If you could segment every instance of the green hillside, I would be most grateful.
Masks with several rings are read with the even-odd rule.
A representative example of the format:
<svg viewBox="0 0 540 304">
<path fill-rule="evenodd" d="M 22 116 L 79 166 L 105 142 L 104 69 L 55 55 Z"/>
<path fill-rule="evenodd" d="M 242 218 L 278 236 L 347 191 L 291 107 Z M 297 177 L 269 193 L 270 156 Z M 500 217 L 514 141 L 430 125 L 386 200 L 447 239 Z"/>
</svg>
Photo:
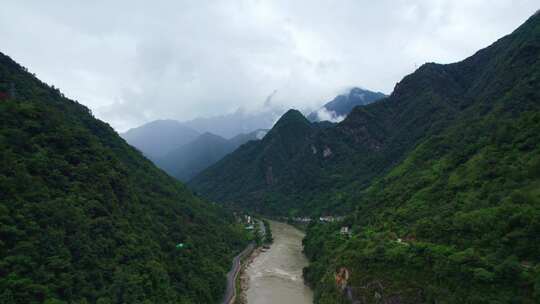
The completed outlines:
<svg viewBox="0 0 540 304">
<path fill-rule="evenodd" d="M 416 81 L 417 87 L 426 86 L 432 88 L 435 99 L 439 89 L 454 92 L 452 85 L 463 89 L 452 104 L 456 114 L 447 127 L 422 139 L 403 161 L 382 177 L 374 180 L 367 189 L 358 192 L 354 212 L 341 223 L 326 225 L 314 224 L 309 227 L 304 249 L 312 262 L 305 272 L 305 277 L 316 289 L 318 303 L 347 303 L 347 294 L 366 303 L 528 303 L 540 303 L 540 46 L 540 16 L 536 15 L 513 33 L 462 62 L 449 65 L 427 65 L 408 78 Z M 336 285 L 335 274 L 343 266 L 349 271 L 350 277 L 344 290 Z M 426 78 L 417 73 L 430 68 L 454 81 L 437 82 L 436 78 Z M 352 228 L 352 237 L 341 236 L 338 229 L 346 224 Z M 395 94 L 413 94 L 418 91 L 397 87 Z M 388 104 L 391 111 L 400 106 Z M 418 125 L 411 125 L 411 132 Z"/>
<path fill-rule="evenodd" d="M 260 142 L 245 146 L 226 157 L 194 178 L 190 184 L 195 190 L 211 199 L 270 214 L 344 214 L 355 208 L 361 191 L 370 185 L 375 178 L 380 178 L 400 162 L 424 140 L 436 136 L 459 121 L 470 116 L 484 116 L 493 111 L 496 101 L 514 87 L 524 74 L 533 71 L 530 65 L 537 60 L 534 45 L 536 38 L 534 26 L 538 21 L 537 15 L 515 34 L 505 37 L 490 47 L 459 63 L 444 65 L 432 63 L 425 64 L 397 84 L 391 96 L 366 106 L 356 107 L 344 121 L 334 126 L 324 127 L 313 123 L 308 131 L 296 131 L 305 129 L 306 120 L 295 115 L 298 127 L 283 128 L 278 132 L 287 136 L 270 136 L 272 132 Z M 517 106 L 511 111 L 521 111 L 530 104 L 536 106 L 533 99 Z M 296 153 L 285 153 L 283 146 Z"/>
<path fill-rule="evenodd" d="M 165 174 L 127 144 L 106 124 L 94 118 L 88 109 L 74 101 L 65 98 L 58 90 L 43 83 L 5 55 L 0 55 L 0 158 L 0 303 L 217 303 L 221 298 L 225 285 L 225 276 L 233 256 L 244 244 L 243 232 L 235 225 L 232 217 L 221 209 L 194 196 L 181 184 Z"/>
<path fill-rule="evenodd" d="M 349 303 L 351 299 L 363 303 L 539 303 L 540 297 L 540 181 L 540 15 L 536 14 L 514 32 L 461 62 L 446 65 L 427 63 L 397 84 L 391 96 L 369 105 L 355 108 L 344 121 L 334 126 L 309 125 L 298 112 L 288 112 L 262 142 L 244 146 L 195 178 L 191 185 L 203 194 L 220 201 L 269 214 L 348 215 L 343 222 L 331 224 L 311 224 L 305 242 L 305 250 L 311 262 L 304 275 L 315 289 L 317 303 Z M 351 276 L 338 288 L 336 276 L 343 266 Z M 339 234 L 341 226 L 351 226 L 351 238 Z"/>
<path fill-rule="evenodd" d="M 306 183 L 304 171 L 309 170 L 310 163 L 305 164 L 309 167 L 304 168 L 302 163 L 296 161 L 303 161 L 298 156 L 309 150 L 310 138 L 319 128 L 311 124 L 298 110 L 288 110 L 261 141 L 248 142 L 194 178 L 190 183 L 196 191 L 217 201 L 224 202 L 232 202 L 243 208 L 254 209 L 269 214 L 279 213 L 279 209 L 285 205 L 292 207 L 297 197 L 283 195 L 295 190 L 297 185 Z"/>
</svg>

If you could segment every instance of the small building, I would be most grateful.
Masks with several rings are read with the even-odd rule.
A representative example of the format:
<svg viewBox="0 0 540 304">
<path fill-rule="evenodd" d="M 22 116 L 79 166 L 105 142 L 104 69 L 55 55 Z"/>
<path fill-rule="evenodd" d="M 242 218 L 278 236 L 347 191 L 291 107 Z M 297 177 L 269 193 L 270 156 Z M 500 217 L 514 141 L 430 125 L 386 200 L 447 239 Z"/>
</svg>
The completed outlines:
<svg viewBox="0 0 540 304">
<path fill-rule="evenodd" d="M 311 222 L 311 218 L 307 217 L 296 217 L 292 219 L 294 220 L 292 221 L 304 223 L 308 223 Z"/>
<path fill-rule="evenodd" d="M 336 219 L 332 216 L 323 216 L 318 219 L 322 222 L 334 222 L 335 220 Z"/>
<path fill-rule="evenodd" d="M 319 216 L 319 221 L 324 222 L 338 222 L 344 220 L 345 217 L 343 216 L 321 216 L 320 218 Z"/>
<path fill-rule="evenodd" d="M 351 235 L 350 227 L 348 226 L 342 226 L 340 230 L 340 234 L 342 235 L 349 236 Z"/>
</svg>

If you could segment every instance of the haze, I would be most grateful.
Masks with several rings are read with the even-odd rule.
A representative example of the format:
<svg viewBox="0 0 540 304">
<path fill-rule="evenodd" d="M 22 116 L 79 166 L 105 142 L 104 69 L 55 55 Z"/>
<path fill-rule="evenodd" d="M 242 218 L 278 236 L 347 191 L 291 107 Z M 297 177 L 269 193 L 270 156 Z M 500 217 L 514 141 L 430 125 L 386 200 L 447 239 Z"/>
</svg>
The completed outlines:
<svg viewBox="0 0 540 304">
<path fill-rule="evenodd" d="M 186 120 L 231 112 L 241 108 L 247 111 L 258 111 L 264 106 L 286 108 L 313 109 L 349 87 L 358 86 L 390 94 L 397 81 L 425 62 L 449 63 L 466 57 L 517 27 L 538 9 L 538 2 L 530 0 L 482 1 L 476 0 L 418 1 L 158 1 L 3 1 L 0 16 L 1 51 L 7 53 L 43 80 L 58 87 L 68 96 L 88 106 L 96 116 L 108 122 L 120 132 L 155 119 Z"/>
</svg>

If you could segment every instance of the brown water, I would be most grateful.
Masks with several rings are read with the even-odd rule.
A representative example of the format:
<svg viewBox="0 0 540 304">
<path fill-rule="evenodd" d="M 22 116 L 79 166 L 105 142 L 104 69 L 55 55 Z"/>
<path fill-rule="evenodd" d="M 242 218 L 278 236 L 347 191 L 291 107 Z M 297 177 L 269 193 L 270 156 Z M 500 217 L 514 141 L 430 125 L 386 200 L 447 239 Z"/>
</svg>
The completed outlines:
<svg viewBox="0 0 540 304">
<path fill-rule="evenodd" d="M 307 266 L 308 262 L 302 251 L 302 241 L 304 234 L 292 226 L 278 222 L 270 221 L 271 230 L 274 238 L 274 242 L 268 251 L 260 253 L 247 269 L 246 273 L 249 277 L 249 286 L 246 292 L 247 300 L 248 304 L 268 304 L 272 303 L 285 304 L 292 304 L 313 303 L 313 295 L 311 289 L 305 285 L 302 276 L 302 271 L 303 267 Z"/>
</svg>

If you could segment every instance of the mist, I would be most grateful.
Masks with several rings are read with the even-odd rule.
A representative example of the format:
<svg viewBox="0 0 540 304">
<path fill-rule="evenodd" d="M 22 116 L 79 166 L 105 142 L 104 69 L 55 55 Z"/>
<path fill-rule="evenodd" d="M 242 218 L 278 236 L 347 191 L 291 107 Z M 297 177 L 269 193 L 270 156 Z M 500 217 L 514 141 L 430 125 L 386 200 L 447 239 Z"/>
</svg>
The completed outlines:
<svg viewBox="0 0 540 304">
<path fill-rule="evenodd" d="M 43 80 L 60 88 L 63 93 L 89 107 L 97 117 L 106 121 L 120 132 L 156 119 L 172 119 L 184 121 L 242 111 L 255 112 L 271 107 L 280 110 L 289 108 L 315 109 L 348 87 L 359 86 L 389 94 L 397 81 L 425 62 L 449 63 L 471 55 L 476 50 L 488 45 L 520 24 L 537 9 L 537 1 L 469 1 L 381 1 L 365 3 L 360 1 L 211 1 L 207 2 L 179 1 L 61 1 L 3 1 L 0 19 L 1 50 L 25 66 Z"/>
</svg>

